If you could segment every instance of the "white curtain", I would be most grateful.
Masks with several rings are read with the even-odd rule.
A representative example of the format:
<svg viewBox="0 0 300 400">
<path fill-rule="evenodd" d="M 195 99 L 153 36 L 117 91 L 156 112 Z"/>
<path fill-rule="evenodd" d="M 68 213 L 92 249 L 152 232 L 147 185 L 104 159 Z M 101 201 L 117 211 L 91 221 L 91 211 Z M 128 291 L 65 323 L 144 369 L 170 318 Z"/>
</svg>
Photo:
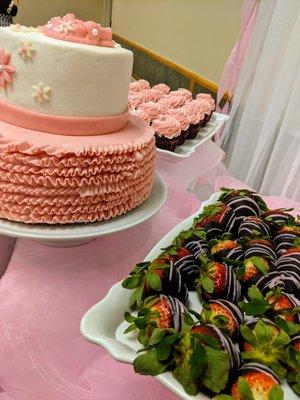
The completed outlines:
<svg viewBox="0 0 300 400">
<path fill-rule="evenodd" d="M 221 139 L 221 145 L 227 154 L 225 162 L 230 172 L 236 177 L 242 180 L 262 194 L 288 197 L 300 201 L 300 0 L 261 0 L 258 13 L 235 93 L 230 114 L 232 120 L 227 126 Z"/>
</svg>

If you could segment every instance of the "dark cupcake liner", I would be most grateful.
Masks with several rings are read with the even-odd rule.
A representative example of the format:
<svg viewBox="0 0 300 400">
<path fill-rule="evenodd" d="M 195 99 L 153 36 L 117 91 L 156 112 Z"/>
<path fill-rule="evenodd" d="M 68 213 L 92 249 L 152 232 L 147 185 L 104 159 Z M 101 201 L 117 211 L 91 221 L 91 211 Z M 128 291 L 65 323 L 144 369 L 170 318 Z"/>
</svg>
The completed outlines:
<svg viewBox="0 0 300 400">
<path fill-rule="evenodd" d="M 163 136 L 161 137 L 156 134 L 155 136 L 156 142 L 156 147 L 174 152 L 179 142 L 179 137 L 177 137 L 170 139 L 163 137 Z"/>
<path fill-rule="evenodd" d="M 205 116 L 203 120 L 202 119 L 201 127 L 205 127 L 209 121 L 213 112 L 213 111 L 209 114 L 205 114 Z"/>
<path fill-rule="evenodd" d="M 183 145 L 188 135 L 188 128 L 186 131 L 182 131 L 179 137 L 178 137 L 179 139 L 178 146 L 182 145 L 182 143 Z"/>
<path fill-rule="evenodd" d="M 200 121 L 198 124 L 191 124 L 188 130 L 187 139 L 194 139 L 196 138 L 201 126 L 201 125 Z"/>
</svg>

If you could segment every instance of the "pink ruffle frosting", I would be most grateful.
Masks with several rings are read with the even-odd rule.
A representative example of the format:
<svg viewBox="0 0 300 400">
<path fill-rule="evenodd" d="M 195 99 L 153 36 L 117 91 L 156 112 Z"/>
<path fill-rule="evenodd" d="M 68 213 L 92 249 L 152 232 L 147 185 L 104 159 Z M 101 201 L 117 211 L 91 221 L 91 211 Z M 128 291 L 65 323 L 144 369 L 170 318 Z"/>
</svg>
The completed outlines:
<svg viewBox="0 0 300 400">
<path fill-rule="evenodd" d="M 41 134 L 0 122 L 0 217 L 28 223 L 62 224 L 91 222 L 105 220 L 129 211 L 143 202 L 148 198 L 153 185 L 156 153 L 155 148 L 154 131 L 143 123 L 132 117 L 127 127 L 118 133 L 93 137 L 62 137 L 49 134 Z"/>
<path fill-rule="evenodd" d="M 156 119 L 152 121 L 152 127 L 157 135 L 159 136 L 163 136 L 169 139 L 171 139 L 180 135 L 182 130 L 181 131 L 181 126 L 177 119 L 171 116 L 167 115 L 161 115 Z"/>
</svg>

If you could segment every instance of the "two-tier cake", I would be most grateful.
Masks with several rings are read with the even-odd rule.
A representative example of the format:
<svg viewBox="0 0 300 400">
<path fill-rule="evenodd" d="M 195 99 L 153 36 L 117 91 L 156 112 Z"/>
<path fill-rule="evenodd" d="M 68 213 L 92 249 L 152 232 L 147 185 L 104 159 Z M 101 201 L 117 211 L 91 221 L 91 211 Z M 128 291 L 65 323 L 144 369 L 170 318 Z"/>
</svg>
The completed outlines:
<svg viewBox="0 0 300 400">
<path fill-rule="evenodd" d="M 18 25 L 0 29 L 0 218 L 29 223 L 63 224 L 101 221 L 126 213 L 141 204 L 149 197 L 154 183 L 155 147 L 153 130 L 135 118 L 129 117 L 127 109 L 128 93 L 132 70 L 133 54 L 113 42 L 111 29 L 90 21 L 86 22 L 79 20 L 71 13 L 62 18 L 53 18 L 44 26 L 37 28 L 29 28 Z"/>
</svg>

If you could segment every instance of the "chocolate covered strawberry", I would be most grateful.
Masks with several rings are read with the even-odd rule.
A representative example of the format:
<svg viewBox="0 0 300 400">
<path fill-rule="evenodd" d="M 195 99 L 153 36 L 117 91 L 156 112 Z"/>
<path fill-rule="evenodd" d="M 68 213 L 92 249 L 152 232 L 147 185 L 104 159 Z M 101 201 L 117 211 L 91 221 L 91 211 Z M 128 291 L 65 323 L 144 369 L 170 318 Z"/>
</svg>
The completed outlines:
<svg viewBox="0 0 300 400">
<path fill-rule="evenodd" d="M 195 334 L 200 343 L 208 345 L 212 344 L 209 338 L 215 338 L 221 349 L 227 352 L 230 356 L 230 366 L 231 370 L 241 367 L 241 356 L 238 348 L 233 342 L 230 337 L 221 331 L 216 325 L 210 324 L 204 324 L 206 325 L 199 324 L 201 325 L 196 325 L 191 328 L 191 332 Z"/>
<path fill-rule="evenodd" d="M 282 208 L 280 209 L 268 210 L 261 215 L 262 218 L 273 227 L 277 227 L 280 224 L 284 224 L 288 222 L 288 220 L 294 217 L 292 215 L 288 213 L 288 211 L 292 211 L 292 209 L 286 209 Z"/>
<path fill-rule="evenodd" d="M 240 299 L 241 293 L 241 287 L 232 269 L 225 264 L 209 260 L 206 256 L 200 256 L 201 264 L 200 275 L 196 283 L 196 289 L 199 295 L 205 300 L 215 299 L 219 298 L 224 299 L 235 302 Z"/>
<path fill-rule="evenodd" d="M 153 296 L 145 300 L 143 307 L 138 311 L 138 315 L 135 317 L 126 312 L 124 316 L 125 320 L 130 324 L 124 333 L 127 333 L 135 329 L 139 329 L 138 340 L 144 345 L 154 344 L 163 337 L 164 333 L 163 330 L 167 329 L 174 328 L 177 332 L 181 330 L 183 322 L 183 314 L 187 311 L 184 305 L 177 299 L 170 296 L 161 295 L 159 296 Z"/>
<path fill-rule="evenodd" d="M 207 303 L 203 303 L 203 308 L 200 316 L 204 324 L 212 324 L 216 326 L 223 332 L 232 338 L 236 337 L 239 330 L 239 326 L 243 321 L 243 315 L 239 308 L 234 304 L 226 300 L 212 300 Z"/>
<path fill-rule="evenodd" d="M 222 194 L 218 200 L 221 201 L 232 209 L 233 209 L 235 214 L 237 218 L 238 226 L 246 216 L 259 216 L 262 212 L 267 210 L 267 206 L 260 196 L 255 192 L 244 189 L 239 190 L 233 189 L 222 188 Z"/>
<path fill-rule="evenodd" d="M 273 260 L 277 260 L 277 255 L 273 243 L 269 240 L 265 238 L 257 238 L 253 239 L 248 239 L 244 240 L 243 247 L 245 259 L 254 256 L 269 258 Z"/>
<path fill-rule="evenodd" d="M 226 350 L 223 350 L 219 342 L 212 329 L 190 327 L 186 326 L 180 333 L 169 333 L 144 354 L 137 357 L 134 362 L 134 368 L 137 373 L 149 375 L 157 375 L 165 371 L 167 368 L 171 370 L 175 379 L 182 384 L 186 392 L 191 395 L 196 395 L 200 388 L 208 390 L 213 393 L 218 393 L 226 387 L 230 369 L 230 356 Z"/>
<path fill-rule="evenodd" d="M 272 268 L 272 264 L 271 261 L 262 257 L 253 256 L 245 259 L 235 270 L 235 272 L 238 278 L 242 283 L 244 289 L 257 282 L 262 276 L 266 276 Z"/>
<path fill-rule="evenodd" d="M 289 359 L 288 346 L 290 342 L 290 337 L 284 330 L 280 329 L 270 321 L 267 321 L 262 319 L 258 319 L 257 322 L 254 320 L 241 325 L 240 331 L 244 341 L 244 348 L 245 350 L 242 355 L 243 360 L 258 362 L 269 366 L 280 379 L 284 379 L 286 375 L 287 371 L 286 367 Z"/>
<path fill-rule="evenodd" d="M 298 224 L 294 223 L 290 223 L 288 224 L 280 225 L 274 235 L 273 240 L 276 246 L 276 249 L 278 256 L 283 255 L 286 251 L 287 250 L 295 247 L 295 244 L 299 243 L 299 247 L 300 245 L 300 227 Z"/>
<path fill-rule="evenodd" d="M 187 301 L 188 295 L 187 287 L 183 282 L 179 271 L 175 268 L 172 260 L 160 258 L 162 259 L 157 259 L 151 262 L 144 262 L 136 265 L 136 266 L 131 272 L 129 276 L 122 283 L 123 288 L 134 289 L 130 299 L 130 307 L 135 308 L 136 306 L 140 307 L 144 298 L 152 294 L 158 294 L 160 293 L 172 296 L 177 298 L 184 303 Z"/>
<path fill-rule="evenodd" d="M 233 384 L 230 392 L 233 400 L 271 400 L 269 399 L 283 400 L 283 391 L 279 384 L 279 380 L 275 373 L 269 368 L 263 364 L 251 362 L 243 365 L 237 372 L 238 378 Z"/>
<path fill-rule="evenodd" d="M 194 227 L 197 229 L 202 229 L 206 232 L 206 236 L 207 240 L 215 238 L 221 235 L 225 232 L 230 232 L 234 231 L 236 218 L 233 212 L 229 207 L 222 203 L 217 203 L 204 207 L 203 212 L 199 216 L 195 218 L 194 223 Z"/>
<path fill-rule="evenodd" d="M 293 337 L 290 344 L 289 351 L 290 358 L 289 363 L 289 371 L 287 375 L 286 379 L 292 390 L 300 397 L 300 335 L 296 335 L 298 336 Z"/>
<path fill-rule="evenodd" d="M 178 247 L 173 245 L 169 247 L 161 254 L 161 258 L 166 259 L 170 259 L 174 262 L 174 266 L 179 272 L 185 285 L 187 286 L 188 290 L 195 290 L 195 281 L 199 275 L 200 268 L 197 264 L 193 255 L 190 250 L 186 248 L 181 246 Z"/>
<path fill-rule="evenodd" d="M 288 324 L 286 329 L 289 333 L 291 328 L 293 333 L 299 329 L 294 324 L 300 324 L 300 316 L 299 311 L 300 302 L 294 295 L 283 292 L 278 286 L 272 290 L 268 291 L 265 297 L 256 286 L 253 286 L 248 289 L 246 301 L 239 303 L 240 308 L 244 311 L 247 316 L 265 316 L 280 323 L 276 318 L 278 317 L 289 323 Z M 284 324 L 281 328 L 285 329 Z M 293 322 L 293 325 L 289 324 Z"/>
<path fill-rule="evenodd" d="M 222 262 L 224 258 L 235 260 L 239 260 L 243 259 L 243 252 L 242 248 L 236 241 L 231 239 L 226 234 L 220 239 L 214 239 L 209 243 L 210 247 L 210 254 L 214 260 Z"/>
<path fill-rule="evenodd" d="M 208 254 L 208 244 L 206 240 L 206 234 L 204 230 L 200 229 L 193 228 L 182 232 L 173 240 L 173 245 L 179 246 L 183 246 L 187 249 L 194 255 L 195 259 L 197 259 L 201 253 Z"/>
<path fill-rule="evenodd" d="M 286 272 L 273 271 L 262 277 L 257 281 L 256 286 L 261 292 L 264 296 L 270 291 L 278 287 L 285 293 L 292 294 L 299 299 L 300 297 L 300 276 L 295 276 Z"/>
<path fill-rule="evenodd" d="M 262 237 L 270 236 L 271 232 L 269 225 L 265 222 L 262 218 L 253 216 L 250 216 L 243 219 L 239 227 L 238 233 L 238 237 L 240 238 L 245 237 L 251 238 Z"/>
<path fill-rule="evenodd" d="M 287 250 L 284 254 L 280 256 L 276 262 L 276 268 L 279 272 L 283 272 L 288 273 L 296 278 L 300 276 L 300 248 L 292 248 Z"/>
</svg>

